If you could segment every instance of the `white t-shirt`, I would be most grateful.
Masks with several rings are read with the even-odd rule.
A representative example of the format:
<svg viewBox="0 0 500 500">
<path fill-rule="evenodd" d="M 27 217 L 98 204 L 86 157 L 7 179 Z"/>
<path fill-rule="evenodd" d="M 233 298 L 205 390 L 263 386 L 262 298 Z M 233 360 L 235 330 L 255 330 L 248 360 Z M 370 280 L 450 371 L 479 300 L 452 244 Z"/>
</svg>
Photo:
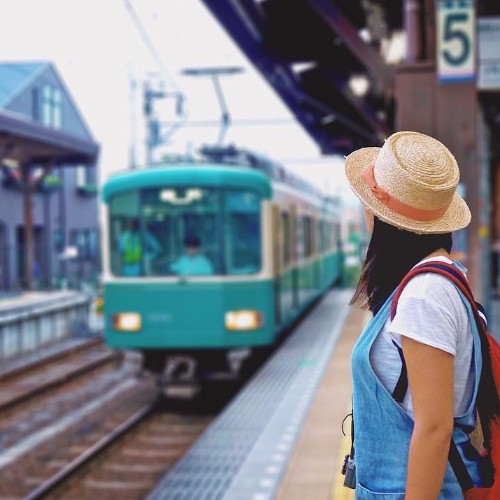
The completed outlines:
<svg viewBox="0 0 500 500">
<path fill-rule="evenodd" d="M 391 324 L 390 318 L 374 342 L 370 352 L 370 361 L 374 371 L 384 386 L 392 394 L 401 372 L 401 359 L 393 340 L 401 347 L 401 334 L 424 344 L 444 350 L 454 356 L 454 417 L 460 416 L 465 413 L 473 393 L 474 377 L 472 366 L 473 339 L 466 308 L 456 288 L 450 280 L 435 273 L 425 273 L 412 278 L 405 287 L 398 301 L 397 313 Z M 409 387 L 401 407 L 413 418 L 413 406 Z M 442 257 L 434 257 L 420 261 L 436 260 L 451 263 L 449 259 Z"/>
</svg>

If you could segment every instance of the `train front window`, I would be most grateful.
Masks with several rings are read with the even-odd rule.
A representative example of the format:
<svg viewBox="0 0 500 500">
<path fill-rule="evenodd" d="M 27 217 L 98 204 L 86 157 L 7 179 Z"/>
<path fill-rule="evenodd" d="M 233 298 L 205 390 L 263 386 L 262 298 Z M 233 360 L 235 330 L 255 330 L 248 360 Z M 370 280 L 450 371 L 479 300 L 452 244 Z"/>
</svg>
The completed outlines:
<svg viewBox="0 0 500 500">
<path fill-rule="evenodd" d="M 224 250 L 226 273 L 233 275 L 253 274 L 259 272 L 261 268 L 261 244 L 260 199 L 255 193 L 248 191 L 235 191 L 225 191 L 224 224 L 225 228 L 224 235 Z"/>
<path fill-rule="evenodd" d="M 163 187 L 114 196 L 110 203 L 110 231 L 111 271 L 116 276 L 179 276 L 240 275 L 257 273 L 261 269 L 260 199 L 256 193 L 242 190 L 223 190 L 194 187 Z"/>
</svg>

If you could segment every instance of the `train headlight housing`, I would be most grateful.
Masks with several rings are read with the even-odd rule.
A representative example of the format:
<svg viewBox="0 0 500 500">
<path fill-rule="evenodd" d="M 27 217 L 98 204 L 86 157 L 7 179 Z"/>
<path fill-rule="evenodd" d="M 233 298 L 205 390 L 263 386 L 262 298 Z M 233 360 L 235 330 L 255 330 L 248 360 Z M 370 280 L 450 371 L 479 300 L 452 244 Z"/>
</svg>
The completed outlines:
<svg viewBox="0 0 500 500">
<path fill-rule="evenodd" d="M 234 331 L 241 331 L 254 330 L 260 328 L 263 324 L 263 316 L 259 311 L 251 310 L 237 310 L 225 312 L 225 323 L 226 329 Z"/>
<path fill-rule="evenodd" d="M 135 332 L 140 330 L 142 326 L 142 319 L 140 314 L 131 312 L 124 313 L 120 313 L 113 315 L 113 328 L 117 330 L 122 331 Z"/>
</svg>

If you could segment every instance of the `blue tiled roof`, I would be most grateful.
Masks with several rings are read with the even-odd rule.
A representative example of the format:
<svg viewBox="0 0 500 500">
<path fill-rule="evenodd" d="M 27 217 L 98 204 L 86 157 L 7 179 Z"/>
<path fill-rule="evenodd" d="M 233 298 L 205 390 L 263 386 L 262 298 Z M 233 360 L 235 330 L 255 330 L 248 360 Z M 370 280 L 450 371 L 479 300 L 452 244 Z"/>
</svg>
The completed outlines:
<svg viewBox="0 0 500 500">
<path fill-rule="evenodd" d="M 48 62 L 34 62 L 30 63 L 0 63 L 0 108 L 5 107 L 18 92 L 20 88 L 25 86 L 41 69 L 49 64 Z"/>
</svg>

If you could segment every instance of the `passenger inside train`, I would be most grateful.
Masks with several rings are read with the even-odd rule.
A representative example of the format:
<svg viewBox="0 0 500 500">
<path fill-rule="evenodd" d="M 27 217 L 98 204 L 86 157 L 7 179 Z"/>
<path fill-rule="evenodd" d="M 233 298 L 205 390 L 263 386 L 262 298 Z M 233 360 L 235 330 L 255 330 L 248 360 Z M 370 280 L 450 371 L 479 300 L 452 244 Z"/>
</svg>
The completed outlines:
<svg viewBox="0 0 500 500">
<path fill-rule="evenodd" d="M 161 252 L 161 246 L 157 240 L 150 231 L 146 230 L 144 232 L 143 238 L 141 238 L 139 220 L 136 218 L 129 219 L 127 228 L 121 235 L 119 239 L 119 252 L 121 259 L 121 264 L 122 276 L 131 277 L 136 277 L 141 275 L 141 262 L 144 261 L 144 265 L 148 266 L 152 260 Z"/>
<path fill-rule="evenodd" d="M 200 239 L 194 235 L 187 235 L 184 241 L 184 253 L 174 262 L 170 266 L 171 271 L 179 276 L 198 275 L 209 275 L 214 274 L 214 269 L 211 262 L 200 250 Z"/>
</svg>

